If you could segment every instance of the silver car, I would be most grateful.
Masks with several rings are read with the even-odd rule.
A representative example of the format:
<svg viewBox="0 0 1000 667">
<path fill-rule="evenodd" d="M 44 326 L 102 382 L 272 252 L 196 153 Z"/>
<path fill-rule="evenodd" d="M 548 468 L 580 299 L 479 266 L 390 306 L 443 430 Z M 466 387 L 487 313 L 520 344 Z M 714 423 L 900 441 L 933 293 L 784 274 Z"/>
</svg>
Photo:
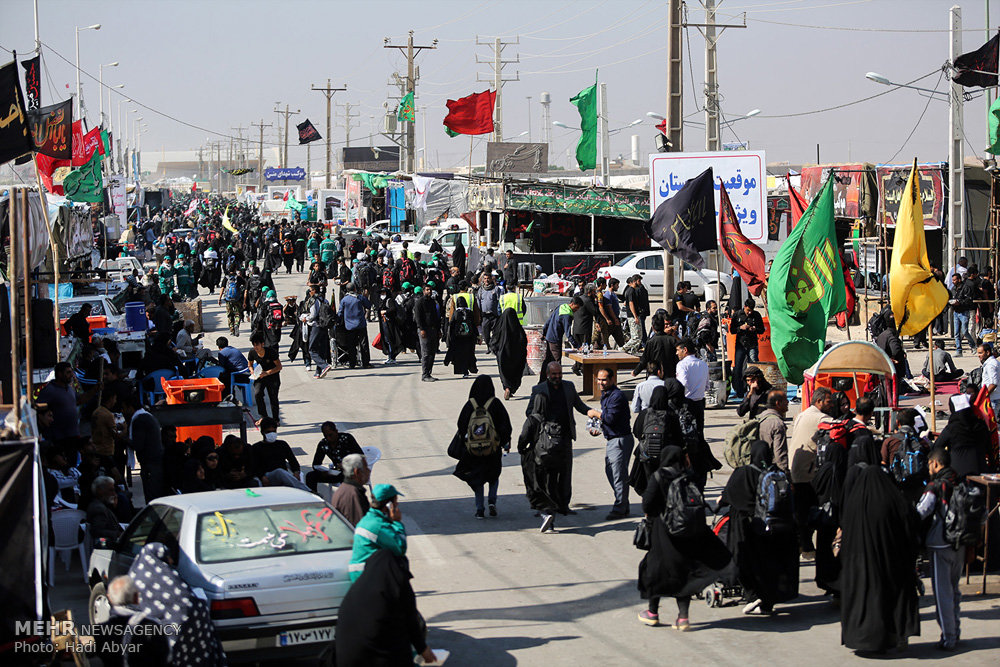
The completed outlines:
<svg viewBox="0 0 1000 667">
<path fill-rule="evenodd" d="M 167 544 L 180 575 L 198 594 L 200 589 L 208 601 L 216 632 L 229 659 L 237 661 L 320 655 L 332 642 L 340 604 L 349 587 L 348 568 L 353 542 L 353 526 L 321 499 L 305 491 L 281 486 L 251 489 L 224 490 L 169 496 L 154 500 L 134 518 L 115 545 L 96 544 L 90 560 L 90 619 L 93 624 L 108 618 L 110 609 L 105 590 L 108 581 L 126 572 L 143 546 L 151 541 Z"/>
</svg>

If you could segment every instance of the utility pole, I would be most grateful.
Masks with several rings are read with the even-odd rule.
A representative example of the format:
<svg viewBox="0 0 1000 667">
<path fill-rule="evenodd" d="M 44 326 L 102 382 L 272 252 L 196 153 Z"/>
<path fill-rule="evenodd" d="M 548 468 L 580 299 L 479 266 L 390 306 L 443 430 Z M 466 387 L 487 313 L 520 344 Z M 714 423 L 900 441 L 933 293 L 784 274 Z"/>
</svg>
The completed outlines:
<svg viewBox="0 0 1000 667">
<path fill-rule="evenodd" d="M 600 173 L 601 185 L 606 188 L 610 187 L 609 178 L 609 136 L 607 112 L 607 92 L 606 83 L 599 83 L 598 92 L 599 98 L 598 102 L 599 110 L 598 122 L 601 145 L 600 158 Z"/>
<path fill-rule="evenodd" d="M 356 111 L 352 113 L 352 109 L 356 109 L 358 105 L 352 104 L 349 102 L 344 102 L 346 103 L 336 105 L 343 109 L 343 119 L 341 123 L 345 130 L 346 140 L 346 148 L 351 146 L 350 134 L 352 129 L 359 126 L 353 123 L 353 119 L 358 117 L 359 115 Z"/>
<path fill-rule="evenodd" d="M 527 121 L 528 143 L 532 143 L 531 130 L 531 104 L 532 96 L 527 96 L 527 109 L 528 113 L 527 116 Z"/>
<path fill-rule="evenodd" d="M 668 18 L 667 49 L 668 66 L 667 73 L 666 136 L 671 145 L 671 151 L 683 151 L 683 65 L 682 0 L 668 0 L 667 6 Z M 670 297 L 675 291 L 673 256 L 664 249 L 663 253 L 664 267 L 664 277 L 663 306 L 669 314 L 673 312 L 673 306 Z"/>
<path fill-rule="evenodd" d="M 502 121 L 503 117 L 502 108 L 502 88 L 504 82 L 519 81 L 519 72 L 512 78 L 503 78 L 503 66 L 507 64 L 514 64 L 519 63 L 519 55 L 513 60 L 504 60 L 501 55 L 505 47 L 519 44 L 519 37 L 512 42 L 504 42 L 498 37 L 494 38 L 492 42 L 481 42 L 477 36 L 477 46 L 493 46 L 493 60 L 480 60 L 477 54 L 477 64 L 490 64 L 494 72 L 492 79 L 479 78 L 477 73 L 477 81 L 493 82 L 495 94 L 494 125 L 493 142 L 503 142 L 503 134 Z"/>
<path fill-rule="evenodd" d="M 406 54 L 407 62 L 406 93 L 414 93 L 414 109 L 415 107 L 415 88 L 416 76 L 414 64 L 414 58 L 421 51 L 425 49 L 437 49 L 438 39 L 433 39 L 430 46 L 415 46 L 413 42 L 413 29 L 408 32 L 407 46 L 392 45 L 390 38 L 384 38 L 384 48 L 395 48 Z M 406 135 L 406 162 L 403 169 L 408 173 L 413 173 L 415 158 L 415 131 L 414 122 L 407 120 Z"/>
<path fill-rule="evenodd" d="M 717 5 L 721 4 L 722 0 L 701 0 L 701 4 L 705 11 L 706 20 L 704 24 L 684 23 L 685 26 L 697 27 L 704 37 L 706 50 L 705 67 L 704 109 L 706 130 L 705 147 L 707 151 L 721 151 L 721 127 L 720 123 L 721 111 L 719 100 L 718 72 L 717 63 L 717 49 L 718 39 L 726 28 L 746 28 L 745 19 L 743 24 L 729 24 L 721 25 L 716 23 L 716 15 Z"/>
<path fill-rule="evenodd" d="M 300 110 L 292 111 L 289 110 L 289 106 L 287 103 L 285 110 L 276 109 L 273 111 L 284 117 L 284 134 L 282 164 L 282 168 L 288 168 L 289 164 L 288 155 L 289 119 L 291 115 L 296 115 L 300 113 Z M 287 179 L 284 179 L 282 184 L 287 185 Z"/>
<path fill-rule="evenodd" d="M 328 78 L 326 87 L 319 87 L 312 85 L 311 90 L 323 92 L 326 98 L 327 105 L 326 108 L 326 167 L 325 186 L 328 190 L 332 187 L 331 182 L 331 117 L 332 113 L 331 104 L 332 97 L 335 92 L 347 90 L 346 84 L 339 88 L 332 87 L 329 78 Z"/>
<path fill-rule="evenodd" d="M 243 132 L 244 128 L 241 126 L 236 127 L 231 127 L 230 129 L 237 132 L 237 149 L 236 156 L 239 156 L 237 161 L 240 168 L 245 167 L 245 154 Z M 245 183 L 245 176 L 239 178 Z M 235 188 L 235 182 L 234 184 L 234 190 Z"/>
<path fill-rule="evenodd" d="M 263 119 L 263 117 L 259 123 L 251 123 L 252 126 L 256 126 L 259 130 L 258 164 L 257 168 L 258 174 L 258 194 L 263 192 L 263 183 L 264 179 L 263 166 L 263 133 L 265 127 L 271 128 L 273 125 L 269 123 L 265 124 Z"/>
<path fill-rule="evenodd" d="M 959 249 L 965 245 L 964 176 L 964 105 L 963 86 L 952 81 L 950 88 L 949 116 L 948 197 L 949 202 L 947 247 L 943 269 L 947 271 L 949 266 L 953 266 Z M 962 23 L 961 6 L 955 5 L 950 8 L 950 59 L 952 63 L 962 52 Z"/>
<path fill-rule="evenodd" d="M 540 95 L 540 102 L 542 109 L 542 141 L 547 145 L 551 143 L 551 136 L 550 132 L 551 124 L 550 108 L 551 100 L 550 92 L 542 92 Z"/>
</svg>

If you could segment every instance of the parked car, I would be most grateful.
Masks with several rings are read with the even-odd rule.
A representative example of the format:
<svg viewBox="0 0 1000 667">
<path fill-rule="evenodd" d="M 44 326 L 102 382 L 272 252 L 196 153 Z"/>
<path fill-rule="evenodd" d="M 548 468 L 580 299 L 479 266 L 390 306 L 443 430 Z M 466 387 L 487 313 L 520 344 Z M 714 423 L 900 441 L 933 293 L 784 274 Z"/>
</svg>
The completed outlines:
<svg viewBox="0 0 1000 667">
<path fill-rule="evenodd" d="M 643 278 L 643 283 L 651 296 L 662 296 L 664 285 L 663 269 L 664 271 L 663 252 L 659 250 L 650 250 L 631 254 L 612 266 L 599 269 L 597 275 L 609 279 L 613 277 L 619 280 L 623 289 L 629 276 L 640 274 Z M 716 272 L 708 270 L 698 270 L 685 262 L 682 279 L 691 283 L 693 292 L 702 298 L 706 298 L 706 287 L 710 287 L 708 299 L 726 299 L 732 286 L 732 277 L 724 272 L 718 278 Z M 718 289 L 720 277 L 722 290 Z"/>
<path fill-rule="evenodd" d="M 317 495 L 287 487 L 264 487 L 175 495 L 156 499 L 138 513 L 115 544 L 96 544 L 89 565 L 90 594 L 89 613 L 91 624 L 103 621 L 111 612 L 105 589 L 112 578 L 126 573 L 144 544 L 158 541 L 169 547 L 179 575 L 192 589 L 204 591 L 217 634 L 230 661 L 277 659 L 307 656 L 318 657 L 333 639 L 340 604 L 350 585 L 348 570 L 353 542 L 353 527 Z"/>
<path fill-rule="evenodd" d="M 437 225 L 426 225 L 420 229 L 415 238 L 408 243 L 408 250 L 412 253 L 420 252 L 423 256 L 428 254 L 431 242 L 435 239 L 440 243 L 446 255 L 450 258 L 459 238 L 467 250 L 470 246 L 470 229 L 468 224 L 464 219 L 457 219 L 448 219 Z M 389 243 L 389 250 L 397 256 L 402 249 L 402 242 Z"/>
<path fill-rule="evenodd" d="M 117 303 L 116 295 L 95 294 L 97 295 L 77 296 L 59 299 L 59 320 L 64 324 L 67 319 L 80 310 L 84 303 L 90 303 L 92 307 L 90 318 L 105 317 L 107 321 L 107 328 L 125 329 L 125 313 Z"/>
</svg>

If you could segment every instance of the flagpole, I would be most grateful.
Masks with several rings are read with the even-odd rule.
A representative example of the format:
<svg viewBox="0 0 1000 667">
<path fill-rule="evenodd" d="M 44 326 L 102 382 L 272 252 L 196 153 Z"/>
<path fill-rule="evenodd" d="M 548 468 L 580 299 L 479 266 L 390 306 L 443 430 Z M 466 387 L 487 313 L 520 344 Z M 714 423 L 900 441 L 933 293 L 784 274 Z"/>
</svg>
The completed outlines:
<svg viewBox="0 0 1000 667">
<path fill-rule="evenodd" d="M 725 344 L 726 340 L 726 333 L 722 327 L 721 312 L 721 286 L 722 288 L 720 261 L 719 254 L 720 250 L 718 249 L 714 252 L 715 258 L 715 265 L 717 276 L 717 311 L 720 315 L 720 344 L 722 355 L 721 365 L 723 386 L 726 387 L 726 348 Z"/>
<path fill-rule="evenodd" d="M 470 135 L 470 142 L 469 165 L 469 171 L 468 175 L 470 180 L 472 177 L 472 165 L 473 153 L 474 135 Z"/>
<path fill-rule="evenodd" d="M 930 404 L 931 410 L 930 418 L 931 422 L 930 427 L 933 434 L 936 430 L 936 405 L 935 378 L 933 354 L 934 349 L 933 330 L 933 326 L 928 326 L 929 357 L 928 362 L 928 367 L 930 383 L 930 394 L 931 400 Z"/>
</svg>

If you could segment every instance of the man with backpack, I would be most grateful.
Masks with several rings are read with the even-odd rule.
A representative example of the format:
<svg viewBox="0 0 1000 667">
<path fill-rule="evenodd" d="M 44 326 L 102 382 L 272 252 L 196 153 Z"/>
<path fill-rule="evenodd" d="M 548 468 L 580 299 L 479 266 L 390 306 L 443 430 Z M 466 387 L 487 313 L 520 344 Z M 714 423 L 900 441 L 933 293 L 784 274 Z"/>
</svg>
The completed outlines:
<svg viewBox="0 0 1000 667">
<path fill-rule="evenodd" d="M 284 237 L 281 243 L 281 248 L 282 260 L 286 270 L 286 274 L 291 274 L 295 256 L 294 243 L 290 232 L 286 231 L 283 235 Z"/>
<path fill-rule="evenodd" d="M 224 299 L 226 303 L 226 309 L 230 333 L 235 337 L 239 337 L 239 326 L 241 322 L 245 289 L 245 281 L 234 271 L 224 278 L 221 287 L 217 305 L 221 305 Z"/>
<path fill-rule="evenodd" d="M 351 369 L 355 369 L 357 362 L 357 354 L 360 350 L 361 364 L 363 369 L 371 368 L 367 328 L 367 312 L 373 305 L 362 295 L 358 295 L 356 286 L 349 282 L 345 287 L 346 293 L 341 299 L 339 317 L 346 331 L 348 344 L 348 362 Z"/>
<path fill-rule="evenodd" d="M 807 558 L 814 557 L 815 551 L 812 540 L 813 529 L 808 526 L 807 518 L 809 510 L 816 502 L 816 494 L 811 484 L 816 472 L 816 443 L 812 440 L 821 421 L 829 419 L 836 407 L 832 392 L 827 387 L 817 387 L 813 392 L 811 406 L 797 415 L 792 424 L 790 475 L 795 497 L 795 510 L 800 550 L 803 556 Z"/>
<path fill-rule="evenodd" d="M 630 427 L 630 415 L 628 401 L 621 389 L 616 385 L 615 372 L 608 368 L 598 370 L 597 382 L 601 391 L 601 429 L 606 439 L 605 472 L 614 494 L 614 503 L 610 512 L 604 519 L 611 521 L 627 517 L 630 513 L 628 494 L 629 465 L 631 453 L 634 448 L 634 441 Z"/>
<path fill-rule="evenodd" d="M 948 525 L 955 526 L 956 508 L 952 506 L 954 498 L 967 490 L 966 483 L 960 481 L 954 470 L 950 467 L 951 457 L 945 449 L 937 448 L 932 451 L 929 457 L 929 470 L 931 477 L 917 505 L 917 511 L 923 519 L 931 519 L 925 542 L 931 562 L 931 575 L 936 607 L 936 618 L 941 630 L 941 637 L 936 647 L 946 651 L 954 651 L 960 634 L 960 605 L 961 595 L 959 584 L 966 558 L 966 544 L 959 539 L 957 544 L 948 539 Z M 974 539 L 978 538 L 978 524 L 974 533 Z"/>
<path fill-rule="evenodd" d="M 785 420 L 789 406 L 786 391 L 773 389 L 766 394 L 766 409 L 759 415 L 759 439 L 766 443 L 771 449 L 773 462 L 780 470 L 789 473 L 788 457 L 787 428 Z"/>
<path fill-rule="evenodd" d="M 273 290 L 267 290 L 262 296 L 262 302 L 257 316 L 256 329 L 262 333 L 266 347 L 273 350 L 277 354 L 284 322 L 284 310 Z"/>
</svg>

